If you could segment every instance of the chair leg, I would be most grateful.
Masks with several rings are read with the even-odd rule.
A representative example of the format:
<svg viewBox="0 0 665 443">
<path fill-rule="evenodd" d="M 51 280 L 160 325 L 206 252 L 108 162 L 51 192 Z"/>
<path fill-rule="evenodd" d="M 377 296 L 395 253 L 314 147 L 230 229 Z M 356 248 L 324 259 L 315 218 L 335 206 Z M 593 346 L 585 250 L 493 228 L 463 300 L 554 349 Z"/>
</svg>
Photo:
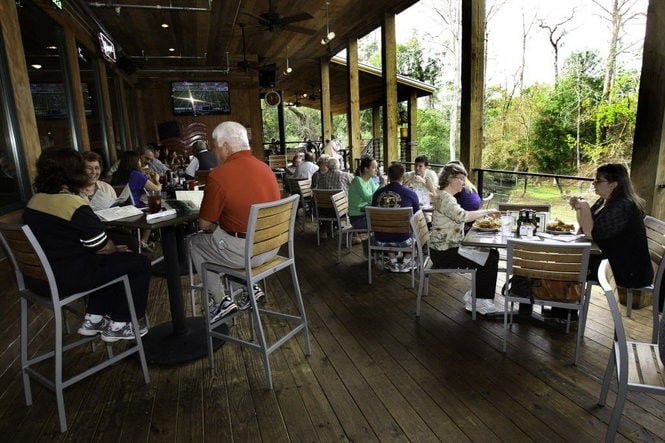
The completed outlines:
<svg viewBox="0 0 665 443">
<path fill-rule="evenodd" d="M 614 347 L 610 353 L 609 358 L 604 375 L 600 394 L 598 402 L 599 407 L 605 406 L 608 393 L 611 382 L 612 375 L 615 369 L 616 362 L 615 357 Z"/>
<path fill-rule="evenodd" d="M 131 289 L 128 278 L 126 275 L 123 281 L 127 303 L 129 308 L 132 325 L 134 330 L 136 346 L 138 347 L 138 352 L 144 378 L 146 384 L 150 384 L 150 377 L 147 366 L 142 339 L 140 332 L 140 328 L 133 302 Z"/>
<path fill-rule="evenodd" d="M 62 317 L 64 326 L 64 330 L 67 335 L 71 334 L 71 330 L 69 324 L 67 320 L 67 310 L 63 309 L 62 312 L 63 316 Z"/>
<path fill-rule="evenodd" d="M 191 258 L 191 254 L 189 251 L 189 242 L 187 242 L 187 247 L 188 251 L 187 254 L 188 265 L 189 277 L 189 282 L 190 294 L 192 310 L 192 316 L 195 316 L 195 294 L 196 290 L 194 288 L 194 283 L 193 266 Z M 202 305 L 202 309 L 204 308 Z"/>
<path fill-rule="evenodd" d="M 317 239 L 317 247 L 320 246 L 320 223 L 317 223 L 316 229 Z"/>
<path fill-rule="evenodd" d="M 203 269 L 201 273 L 202 285 L 202 299 L 203 309 L 206 327 L 206 336 L 208 351 L 208 358 L 209 368 L 214 368 L 213 348 L 210 324 L 210 314 L 208 308 L 207 308 L 209 300 L 208 283 L 208 272 Z M 228 283 L 225 278 L 224 290 L 227 291 Z"/>
<path fill-rule="evenodd" d="M 582 337 L 584 336 L 590 301 L 591 295 L 592 285 L 587 282 L 587 287 L 584 294 L 582 313 L 579 320 L 579 326 L 578 326 L 581 330 Z"/>
<path fill-rule="evenodd" d="M 426 275 L 423 270 L 421 270 L 419 278 L 419 283 L 417 299 L 416 310 L 416 317 L 418 318 L 420 317 L 421 307 L 421 299 L 424 292 L 425 291 L 425 287 Z"/>
<path fill-rule="evenodd" d="M 570 331 L 571 316 L 572 310 L 569 309 L 567 313 L 566 329 L 566 333 L 567 335 Z"/>
<path fill-rule="evenodd" d="M 582 321 L 583 311 L 584 309 L 582 305 L 578 310 L 578 322 L 579 320 L 576 341 L 576 345 L 574 353 L 574 365 L 578 365 L 579 349 L 580 351 L 581 339 L 583 334 Z"/>
<path fill-rule="evenodd" d="M 613 442 L 620 423 L 627 395 L 627 368 L 619 368 L 618 387 L 616 399 L 608 427 L 605 440 L 607 442 Z"/>
<path fill-rule="evenodd" d="M 28 303 L 25 298 L 21 298 L 21 320 L 20 328 L 21 340 L 20 344 L 21 358 L 21 364 L 23 383 L 24 393 L 27 407 L 32 404 L 32 397 L 30 377 L 26 371 L 28 358 L 28 348 L 29 344 L 28 331 Z"/>
<path fill-rule="evenodd" d="M 56 399 L 59 423 L 61 432 L 65 432 L 67 429 L 66 412 L 64 403 L 63 386 L 62 362 L 63 356 L 63 349 L 62 318 L 61 309 L 58 305 L 55 309 L 55 315 L 54 319 L 55 323 L 55 344 L 54 367 L 54 390 L 56 397 Z"/>
<path fill-rule="evenodd" d="M 337 259 L 337 263 L 340 263 L 341 261 L 341 254 L 342 238 L 342 234 L 341 229 L 338 233 L 338 244 Z M 347 242 L 348 240 L 348 233 L 347 235 Z"/>
<path fill-rule="evenodd" d="M 260 317 L 258 307 L 256 306 L 256 302 L 252 296 L 250 296 L 250 300 L 252 308 L 250 310 L 250 314 L 256 323 L 256 329 L 258 330 L 257 339 L 264 364 L 265 373 L 268 384 L 268 389 L 272 390 L 273 388 L 270 363 L 268 351 L 268 347 Z M 252 283 L 250 279 L 247 283 L 247 289 L 251 295 L 252 293 Z"/>
<path fill-rule="evenodd" d="M 111 343 L 107 343 L 106 346 L 107 353 L 108 357 L 109 360 L 113 358 L 114 356 L 113 348 Z"/>
<path fill-rule="evenodd" d="M 652 293 L 652 310 L 653 316 L 652 339 L 652 343 L 654 344 L 658 343 L 659 329 L 659 298 L 655 289 Z"/>
<path fill-rule="evenodd" d="M 310 340 L 309 327 L 304 305 L 295 266 L 293 263 L 290 267 L 292 280 L 294 287 L 296 295 L 296 299 L 297 305 L 301 315 L 302 321 L 304 325 L 305 341 L 305 351 L 306 355 L 311 355 L 311 347 Z"/>
<path fill-rule="evenodd" d="M 632 315 L 632 295 L 633 291 L 627 287 L 626 292 L 626 315 L 629 319 Z"/>
<path fill-rule="evenodd" d="M 508 303 L 504 303 L 504 325 L 503 344 L 502 349 L 503 353 L 507 353 L 507 347 L 508 325 Z"/>
<path fill-rule="evenodd" d="M 372 284 L 372 251 L 370 247 L 368 245 L 368 280 L 369 284 Z"/>
<path fill-rule="evenodd" d="M 476 310 L 477 301 L 476 294 L 476 276 L 475 272 L 471 274 L 471 286 L 472 308 L 472 320 L 476 320 L 477 313 Z"/>
</svg>

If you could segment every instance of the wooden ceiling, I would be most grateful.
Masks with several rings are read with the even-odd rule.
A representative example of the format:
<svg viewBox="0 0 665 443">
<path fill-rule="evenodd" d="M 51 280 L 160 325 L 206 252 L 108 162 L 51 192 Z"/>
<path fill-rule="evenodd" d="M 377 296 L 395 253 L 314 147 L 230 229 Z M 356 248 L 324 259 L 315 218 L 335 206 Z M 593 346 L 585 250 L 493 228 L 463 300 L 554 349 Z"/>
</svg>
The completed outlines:
<svg viewBox="0 0 665 443">
<path fill-rule="evenodd" d="M 303 13 L 309 14 L 314 18 L 293 23 L 299 27 L 313 31 L 312 35 L 282 29 L 271 31 L 257 24 L 257 17 L 269 10 L 269 0 L 212 0 L 210 9 L 208 0 L 106 0 L 81 0 L 86 2 L 93 13 L 105 27 L 117 45 L 122 49 L 121 54 L 127 57 L 137 57 L 145 55 L 147 59 L 133 58 L 139 69 L 150 69 L 182 67 L 214 67 L 222 69 L 226 67 L 226 51 L 231 55 L 231 67 L 237 69 L 237 63 L 242 61 L 243 49 L 240 24 L 246 24 L 246 52 L 248 60 L 265 65 L 275 63 L 279 73 L 283 70 L 287 47 L 292 67 L 296 69 L 322 57 L 333 55 L 344 48 L 349 37 L 361 37 L 379 26 L 385 13 L 397 13 L 414 4 L 418 0 L 330 0 L 330 29 L 336 33 L 336 38 L 327 46 L 320 45 L 320 41 L 326 31 L 324 0 L 272 0 L 273 10 L 283 17 Z M 133 8 L 128 5 L 165 5 L 209 9 L 204 11 L 159 10 Z M 160 27 L 164 22 L 169 28 Z M 110 4 L 122 6 L 105 7 Z"/>
</svg>

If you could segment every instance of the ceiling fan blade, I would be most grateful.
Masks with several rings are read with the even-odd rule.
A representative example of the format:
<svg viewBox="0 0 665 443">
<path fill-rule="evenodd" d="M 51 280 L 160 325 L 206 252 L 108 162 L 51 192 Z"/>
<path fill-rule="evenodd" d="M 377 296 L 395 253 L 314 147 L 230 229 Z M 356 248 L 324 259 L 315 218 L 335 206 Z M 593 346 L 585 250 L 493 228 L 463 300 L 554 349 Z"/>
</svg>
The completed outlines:
<svg viewBox="0 0 665 443">
<path fill-rule="evenodd" d="M 318 31 L 302 27 L 291 25 L 287 25 L 282 27 L 283 30 L 299 33 L 310 35 L 314 35 Z"/>
<path fill-rule="evenodd" d="M 310 14 L 305 12 L 297 14 L 281 18 L 281 24 L 284 25 L 301 21 L 308 20 L 312 19 L 314 17 Z"/>
<path fill-rule="evenodd" d="M 265 20 L 261 17 L 252 13 L 248 12 L 242 12 L 242 14 L 247 16 L 253 18 L 258 21 L 262 21 Z"/>
</svg>

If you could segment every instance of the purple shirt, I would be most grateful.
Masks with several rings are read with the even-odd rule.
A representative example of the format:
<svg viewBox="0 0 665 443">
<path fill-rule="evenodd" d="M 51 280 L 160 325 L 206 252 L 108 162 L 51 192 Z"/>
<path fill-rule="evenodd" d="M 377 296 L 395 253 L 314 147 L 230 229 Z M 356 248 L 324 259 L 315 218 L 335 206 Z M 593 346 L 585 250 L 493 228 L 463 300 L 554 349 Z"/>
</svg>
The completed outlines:
<svg viewBox="0 0 665 443">
<path fill-rule="evenodd" d="M 464 210 L 469 211 L 474 211 L 478 210 L 482 207 L 483 203 L 482 199 L 478 193 L 464 187 L 461 192 L 454 195 L 454 196 L 458 203 Z"/>
<path fill-rule="evenodd" d="M 411 207 L 414 214 L 420 209 L 418 197 L 414 191 L 397 182 L 392 182 L 387 185 L 379 189 L 374 193 L 372 201 L 372 206 L 385 207 Z M 400 243 L 406 241 L 411 237 L 411 233 L 392 233 L 388 234 L 382 233 L 376 233 L 375 237 L 377 241 L 386 242 L 393 242 Z"/>
<path fill-rule="evenodd" d="M 135 207 L 143 207 L 146 205 L 139 200 L 143 194 L 145 185 L 148 180 L 147 176 L 140 172 L 133 169 L 130 173 L 128 183 L 132 196 L 134 203 Z"/>
</svg>

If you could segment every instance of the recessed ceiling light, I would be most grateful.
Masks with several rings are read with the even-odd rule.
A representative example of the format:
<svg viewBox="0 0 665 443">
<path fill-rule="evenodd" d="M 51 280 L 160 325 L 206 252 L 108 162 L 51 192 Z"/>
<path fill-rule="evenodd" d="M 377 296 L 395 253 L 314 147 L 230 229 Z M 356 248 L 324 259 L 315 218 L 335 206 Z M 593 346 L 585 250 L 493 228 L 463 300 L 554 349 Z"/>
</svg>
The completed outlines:
<svg viewBox="0 0 665 443">
<path fill-rule="evenodd" d="M 169 52 L 174 52 L 175 50 L 175 48 L 169 48 L 169 50 L 168 48 Z"/>
<path fill-rule="evenodd" d="M 166 23 L 162 23 L 161 26 L 163 28 L 167 28 L 170 26 Z"/>
<path fill-rule="evenodd" d="M 31 65 L 34 69 L 38 70 L 42 68 L 42 65 L 38 64 L 33 64 Z"/>
<path fill-rule="evenodd" d="M 52 50 L 56 50 L 57 48 L 56 46 L 52 45 L 51 46 L 47 46 L 46 49 Z"/>
</svg>

